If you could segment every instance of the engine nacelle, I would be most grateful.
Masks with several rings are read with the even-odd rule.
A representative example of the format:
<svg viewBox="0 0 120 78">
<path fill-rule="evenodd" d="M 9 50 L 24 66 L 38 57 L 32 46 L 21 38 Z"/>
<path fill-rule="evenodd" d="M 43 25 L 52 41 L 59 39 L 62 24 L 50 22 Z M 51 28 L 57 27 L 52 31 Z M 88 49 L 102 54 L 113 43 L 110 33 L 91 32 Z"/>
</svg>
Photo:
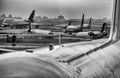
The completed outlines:
<svg viewBox="0 0 120 78">
<path fill-rule="evenodd" d="M 103 36 L 107 36 L 108 33 L 104 31 L 103 34 Z"/>
<path fill-rule="evenodd" d="M 88 35 L 93 36 L 94 36 L 94 32 L 92 31 L 91 30 L 88 34 Z"/>
</svg>

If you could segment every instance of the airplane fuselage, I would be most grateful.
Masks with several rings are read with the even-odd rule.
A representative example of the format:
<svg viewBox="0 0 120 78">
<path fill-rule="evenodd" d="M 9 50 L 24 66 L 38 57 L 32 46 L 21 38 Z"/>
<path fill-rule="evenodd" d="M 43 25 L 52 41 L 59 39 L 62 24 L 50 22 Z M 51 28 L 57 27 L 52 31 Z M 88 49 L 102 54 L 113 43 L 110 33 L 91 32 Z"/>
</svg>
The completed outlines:
<svg viewBox="0 0 120 78">
<path fill-rule="evenodd" d="M 90 29 L 92 27 L 88 24 L 83 24 L 83 26 L 79 25 L 73 26 L 75 25 L 71 25 L 67 27 L 65 31 L 68 32 L 82 32 L 83 29 Z"/>
<path fill-rule="evenodd" d="M 89 32 L 83 32 L 75 33 L 75 37 L 83 38 L 92 39 L 97 39 L 102 38 L 108 35 L 107 34 L 106 32 L 94 31 L 91 33 L 91 31 L 87 31 Z"/>
</svg>

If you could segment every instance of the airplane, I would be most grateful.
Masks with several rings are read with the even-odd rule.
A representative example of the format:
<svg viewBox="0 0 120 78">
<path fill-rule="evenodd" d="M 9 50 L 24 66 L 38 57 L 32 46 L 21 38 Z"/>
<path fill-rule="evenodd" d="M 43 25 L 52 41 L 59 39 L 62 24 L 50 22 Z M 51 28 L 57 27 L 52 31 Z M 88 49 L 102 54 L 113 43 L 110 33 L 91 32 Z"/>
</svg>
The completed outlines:
<svg viewBox="0 0 120 78">
<path fill-rule="evenodd" d="M 19 77 L 24 78 L 22 77 L 29 78 L 45 78 L 49 77 L 54 78 L 120 78 L 120 29 L 119 25 L 120 21 L 120 15 L 119 17 L 120 11 L 120 0 L 114 0 L 113 15 L 113 23 L 111 28 L 110 35 L 107 41 L 103 43 L 100 43 L 98 46 L 94 45 L 96 43 L 97 43 L 102 40 L 100 39 L 99 39 L 93 44 L 91 43 L 95 42 L 94 41 L 90 43 L 88 42 L 82 43 L 80 47 L 80 44 L 73 45 L 67 44 L 70 46 L 66 47 L 62 47 L 56 50 L 47 52 L 50 53 L 48 54 L 40 54 L 41 53 L 40 52 L 44 53 L 47 51 L 43 50 L 39 50 L 39 54 L 33 52 L 34 53 L 22 52 L 15 52 L 3 54 L 0 55 L 0 77 L 2 78 L 9 77 L 13 78 L 15 77 Z M 53 53 L 59 53 L 63 53 L 64 57 L 66 53 L 71 52 L 71 55 L 65 59 L 61 60 L 56 60 L 55 58 L 55 54 Z"/>
<path fill-rule="evenodd" d="M 33 10 L 28 19 L 29 20 L 23 20 L 21 19 L 17 20 L 19 19 L 9 18 L 5 18 L 3 21 L 1 26 L 4 27 L 13 26 L 18 25 L 22 25 L 20 26 L 25 25 L 29 25 L 29 22 L 32 22 L 30 23 L 34 22 L 33 17 L 34 19 L 35 10 Z"/>
<path fill-rule="evenodd" d="M 73 25 L 67 26 L 64 32 L 67 33 L 73 33 L 74 31 L 74 33 L 78 32 L 82 32 L 84 28 L 85 29 L 90 29 L 91 27 L 91 22 L 92 18 L 90 18 L 89 23 L 90 24 L 84 24 L 84 15 L 86 14 L 83 14 L 82 18 L 81 25 L 77 25 L 75 26 Z"/>
<path fill-rule="evenodd" d="M 75 37 L 83 38 L 96 39 L 102 38 L 108 35 L 107 29 L 108 31 L 108 26 L 106 22 L 104 22 L 100 31 L 90 31 L 84 32 L 86 31 L 82 32 L 79 32 L 72 35 L 75 35 Z M 106 29 L 106 30 L 105 31 L 105 29 Z"/>
</svg>

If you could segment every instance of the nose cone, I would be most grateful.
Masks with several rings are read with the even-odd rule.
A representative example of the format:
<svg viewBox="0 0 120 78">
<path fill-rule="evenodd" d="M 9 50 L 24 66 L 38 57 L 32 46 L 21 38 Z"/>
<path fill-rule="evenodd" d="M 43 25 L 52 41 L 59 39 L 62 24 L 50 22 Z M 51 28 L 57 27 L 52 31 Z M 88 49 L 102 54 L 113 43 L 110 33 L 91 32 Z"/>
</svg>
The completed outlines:
<svg viewBox="0 0 120 78">
<path fill-rule="evenodd" d="M 0 78 L 19 78 L 17 77 L 22 78 L 73 78 L 70 72 L 67 68 L 68 67 L 64 66 L 61 64 L 57 62 L 56 62 L 53 60 L 51 59 L 50 61 L 50 56 L 44 55 L 45 56 L 41 55 L 37 55 L 32 53 L 10 53 L 6 54 L 0 55 Z"/>
</svg>

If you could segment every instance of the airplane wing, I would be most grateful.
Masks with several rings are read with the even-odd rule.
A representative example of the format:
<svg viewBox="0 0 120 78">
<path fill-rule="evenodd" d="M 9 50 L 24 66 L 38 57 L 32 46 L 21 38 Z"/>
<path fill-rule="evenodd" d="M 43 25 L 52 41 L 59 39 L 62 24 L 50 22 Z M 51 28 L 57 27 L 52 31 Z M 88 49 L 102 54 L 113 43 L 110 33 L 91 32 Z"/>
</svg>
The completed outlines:
<svg viewBox="0 0 120 78">
<path fill-rule="evenodd" d="M 7 49 L 1 48 L 0 49 L 0 54 L 5 53 L 11 52 L 15 52 L 16 50 Z"/>
<path fill-rule="evenodd" d="M 52 76 L 54 78 L 69 78 L 80 77 L 79 70 L 74 67 L 73 66 L 66 63 L 67 64 L 62 63 L 60 59 L 63 58 L 69 57 L 69 56 L 82 53 L 86 50 L 86 51 L 94 48 L 98 45 L 105 40 L 99 40 L 100 42 L 96 44 L 97 41 L 93 41 L 94 44 L 93 45 L 91 41 L 90 43 L 88 42 L 77 43 L 71 44 L 73 43 L 67 44 L 65 44 L 64 47 L 62 45 L 61 47 L 57 46 L 54 47 L 55 49 L 51 51 L 46 47 L 46 48 L 39 49 L 33 50 L 33 53 L 28 52 L 24 51 L 17 51 L 13 53 L 8 53 L 0 55 L 0 73 L 3 73 L 0 76 L 2 77 L 6 76 L 7 77 L 13 77 L 13 75 L 16 74 L 14 77 L 21 77 L 21 73 L 23 77 L 27 77 L 26 76 L 30 78 L 31 77 L 42 77 L 46 76 L 48 77 Z M 3 70 L 6 70 L 12 73 L 8 73 Z M 44 71 L 39 71 L 41 70 L 46 70 Z M 13 68 L 15 67 L 16 69 Z M 21 71 L 23 72 L 18 72 Z M 37 71 L 36 73 L 34 72 Z M 83 45 L 84 43 L 84 47 Z M 47 76 L 46 74 L 47 72 Z M 87 48 L 88 47 L 90 48 Z M 22 74 L 23 73 L 25 74 Z"/>
<path fill-rule="evenodd" d="M 96 48 L 94 47 L 101 46 L 99 45 L 107 40 L 108 39 L 100 39 L 98 40 L 89 41 L 77 42 L 64 44 L 58 45 L 53 46 L 53 50 L 51 50 L 49 49 L 49 45 L 45 47 L 41 48 L 31 49 L 25 50 L 27 51 L 21 51 L 23 52 L 27 52 L 32 51 L 34 53 L 39 55 L 40 54 L 50 55 L 54 57 L 55 58 L 60 59 L 58 60 L 62 59 L 66 59 L 70 56 L 71 56 L 84 53 L 90 50 Z"/>
</svg>

